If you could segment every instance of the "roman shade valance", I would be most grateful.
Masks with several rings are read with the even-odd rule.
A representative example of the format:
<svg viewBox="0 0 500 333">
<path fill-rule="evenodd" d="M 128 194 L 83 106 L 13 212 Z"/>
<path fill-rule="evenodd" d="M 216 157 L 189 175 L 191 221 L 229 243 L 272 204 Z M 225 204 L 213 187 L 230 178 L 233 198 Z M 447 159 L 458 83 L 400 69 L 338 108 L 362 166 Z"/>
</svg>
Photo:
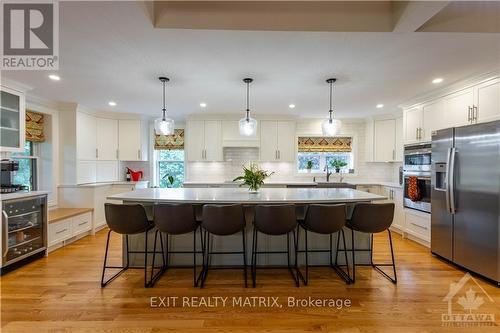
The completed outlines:
<svg viewBox="0 0 500 333">
<path fill-rule="evenodd" d="M 298 137 L 298 151 L 301 152 L 352 152 L 352 137 Z"/>
<path fill-rule="evenodd" d="M 41 142 L 45 141 L 44 130 L 44 115 L 36 112 L 26 110 L 25 137 L 26 141 L 37 142 Z"/>
<path fill-rule="evenodd" d="M 170 135 L 161 135 L 155 134 L 155 139 L 154 150 L 180 150 L 184 149 L 184 129 L 175 129 L 174 134 Z"/>
</svg>

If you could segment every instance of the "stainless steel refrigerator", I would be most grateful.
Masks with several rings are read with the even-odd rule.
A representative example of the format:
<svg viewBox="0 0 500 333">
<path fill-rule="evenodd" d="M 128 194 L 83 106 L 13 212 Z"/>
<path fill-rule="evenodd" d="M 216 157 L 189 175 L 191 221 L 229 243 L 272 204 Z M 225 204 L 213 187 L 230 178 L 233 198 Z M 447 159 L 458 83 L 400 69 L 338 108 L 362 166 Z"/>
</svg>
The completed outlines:
<svg viewBox="0 0 500 333">
<path fill-rule="evenodd" d="M 439 130 L 432 136 L 431 217 L 431 252 L 451 261 L 456 264 L 499 283 L 500 277 L 500 121 Z"/>
</svg>

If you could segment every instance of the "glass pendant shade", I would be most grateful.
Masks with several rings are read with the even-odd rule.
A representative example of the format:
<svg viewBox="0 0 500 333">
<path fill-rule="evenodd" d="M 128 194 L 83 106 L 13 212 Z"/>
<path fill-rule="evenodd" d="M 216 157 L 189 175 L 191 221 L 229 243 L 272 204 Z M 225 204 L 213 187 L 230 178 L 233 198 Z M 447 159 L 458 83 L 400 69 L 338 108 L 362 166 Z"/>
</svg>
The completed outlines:
<svg viewBox="0 0 500 333">
<path fill-rule="evenodd" d="M 240 119 L 239 124 L 239 131 L 240 135 L 245 136 L 251 136 L 256 134 L 257 128 L 257 121 L 254 119 L 250 117 L 246 118 L 247 117 Z"/>
<path fill-rule="evenodd" d="M 174 134 L 174 120 L 166 117 L 167 118 L 159 118 L 154 121 L 154 125 L 155 133 L 159 135 L 170 135 Z"/>
<path fill-rule="evenodd" d="M 334 136 L 338 134 L 340 130 L 342 124 L 340 120 L 336 119 L 327 119 L 323 121 L 322 126 L 322 132 L 324 136 Z"/>
</svg>

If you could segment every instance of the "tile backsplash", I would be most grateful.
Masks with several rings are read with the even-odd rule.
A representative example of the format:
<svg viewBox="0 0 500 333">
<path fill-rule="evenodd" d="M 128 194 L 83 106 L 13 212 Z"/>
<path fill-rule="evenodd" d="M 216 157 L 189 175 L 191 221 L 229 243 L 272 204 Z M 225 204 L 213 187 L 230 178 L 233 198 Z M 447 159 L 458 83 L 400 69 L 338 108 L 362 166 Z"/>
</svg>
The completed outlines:
<svg viewBox="0 0 500 333">
<path fill-rule="evenodd" d="M 239 148 L 224 148 L 224 162 L 186 162 L 186 181 L 229 181 L 242 174 L 242 164 L 246 165 L 253 162 L 258 164 L 264 169 L 275 172 L 270 180 L 281 181 L 303 180 L 310 181 L 315 175 L 318 180 L 324 178 L 324 174 L 309 174 L 297 173 L 296 162 L 259 162 L 259 148 L 250 148 L 243 147 Z M 354 141 L 353 147 L 355 162 L 355 173 L 351 174 L 345 175 L 345 179 L 354 179 L 360 181 L 398 181 L 398 169 L 401 163 L 381 163 L 365 162 L 365 123 L 362 121 L 356 121 L 348 122 L 344 121 L 340 135 L 347 135 L 352 136 Z M 297 135 L 322 135 L 319 131 L 320 127 L 320 121 L 305 121 L 297 122 Z M 336 176 L 332 175 L 334 181 Z"/>
</svg>

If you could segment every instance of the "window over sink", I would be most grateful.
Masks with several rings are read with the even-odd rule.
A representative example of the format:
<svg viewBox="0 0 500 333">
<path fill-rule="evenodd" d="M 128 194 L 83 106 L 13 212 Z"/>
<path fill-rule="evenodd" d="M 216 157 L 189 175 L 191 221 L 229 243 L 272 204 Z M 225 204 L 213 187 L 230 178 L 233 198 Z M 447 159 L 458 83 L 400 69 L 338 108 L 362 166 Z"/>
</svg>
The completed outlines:
<svg viewBox="0 0 500 333">
<path fill-rule="evenodd" d="M 304 173 L 309 172 L 308 164 L 310 164 L 310 172 L 315 173 L 321 173 L 325 171 L 327 164 L 332 172 L 335 172 L 335 168 L 331 166 L 334 160 L 342 161 L 345 166 L 341 167 L 342 173 L 354 173 L 354 156 L 352 150 L 352 137 L 298 137 L 298 160 L 297 168 L 299 173 Z"/>
</svg>

